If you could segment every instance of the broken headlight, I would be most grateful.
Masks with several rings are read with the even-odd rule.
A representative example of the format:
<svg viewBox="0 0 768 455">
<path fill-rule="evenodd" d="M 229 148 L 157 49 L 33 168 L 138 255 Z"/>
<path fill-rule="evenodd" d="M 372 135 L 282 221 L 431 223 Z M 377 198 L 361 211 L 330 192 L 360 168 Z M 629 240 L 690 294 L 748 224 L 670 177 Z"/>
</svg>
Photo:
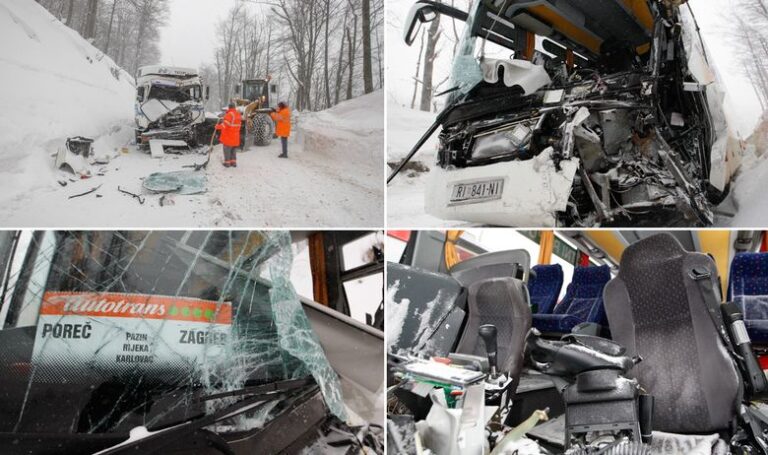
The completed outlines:
<svg viewBox="0 0 768 455">
<path fill-rule="evenodd" d="M 519 158 L 524 159 L 529 157 L 530 144 L 539 119 L 535 118 L 502 126 L 502 127 L 475 134 L 471 152 L 471 161 L 483 161 L 502 157 L 514 159 Z"/>
</svg>

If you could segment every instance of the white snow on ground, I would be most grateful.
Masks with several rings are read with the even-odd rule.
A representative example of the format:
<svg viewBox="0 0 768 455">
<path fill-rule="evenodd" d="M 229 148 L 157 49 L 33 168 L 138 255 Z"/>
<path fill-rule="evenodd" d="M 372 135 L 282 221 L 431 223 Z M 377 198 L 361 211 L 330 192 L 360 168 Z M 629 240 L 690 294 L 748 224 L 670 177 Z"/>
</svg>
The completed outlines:
<svg viewBox="0 0 768 455">
<path fill-rule="evenodd" d="M 741 165 L 741 169 L 732 184 L 730 199 L 735 208 L 735 215 L 732 219 L 725 218 L 719 224 L 732 227 L 755 227 L 768 226 L 768 198 L 766 198 L 765 185 L 768 180 L 768 154 L 764 153 L 759 156 L 750 150 L 744 157 Z"/>
<path fill-rule="evenodd" d="M 234 226 L 295 227 L 336 226 L 359 227 L 381 226 L 383 218 L 381 151 L 383 147 L 383 96 L 381 91 L 343 103 L 326 112 L 297 115 L 296 135 L 289 142 L 290 160 L 277 159 L 281 146 L 276 139 L 269 147 L 249 147 L 239 156 L 238 168 L 226 169 L 219 165 L 222 157 L 214 154 L 207 170 L 208 193 L 194 196 L 170 196 L 171 205 L 160 206 L 160 195 L 145 193 L 145 204 L 118 192 L 118 187 L 136 193 L 142 193 L 141 179 L 154 172 L 181 170 L 183 166 L 204 161 L 206 156 L 195 153 L 181 156 L 168 155 L 158 160 L 132 146 L 134 89 L 130 75 L 118 69 L 113 62 L 33 1 L 0 0 L 0 42 L 14 44 L 0 47 L 0 173 L 0 225 L 18 227 L 151 227 Z M 92 178 L 81 180 L 54 168 L 53 156 L 69 136 L 96 137 L 94 148 L 97 156 L 107 154 L 113 157 L 109 165 L 91 167 Z M 101 185 L 97 192 L 78 198 L 69 197 Z"/>
<path fill-rule="evenodd" d="M 442 220 L 425 213 L 424 202 L 425 187 L 428 173 L 405 169 L 387 186 L 387 215 L 389 226 L 393 228 L 418 227 L 439 227 L 468 224 L 466 222 Z M 387 152 L 388 174 L 392 169 L 392 165 L 402 160 L 410 151 L 434 120 L 435 114 L 411 109 L 389 102 L 387 124 L 388 130 Z M 411 161 L 420 163 L 431 169 L 434 165 L 439 129 L 421 148 Z"/>
</svg>

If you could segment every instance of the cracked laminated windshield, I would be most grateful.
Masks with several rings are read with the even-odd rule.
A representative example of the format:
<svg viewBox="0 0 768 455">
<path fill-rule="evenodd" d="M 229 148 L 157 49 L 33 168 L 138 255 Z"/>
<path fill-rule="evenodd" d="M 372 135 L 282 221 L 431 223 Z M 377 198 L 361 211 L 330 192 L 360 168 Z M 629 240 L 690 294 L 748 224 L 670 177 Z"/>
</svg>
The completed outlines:
<svg viewBox="0 0 768 455">
<path fill-rule="evenodd" d="M 206 416 L 206 429 L 220 433 L 255 430 L 271 422 L 315 389 L 331 415 L 342 420 L 348 419 L 338 375 L 331 367 L 291 282 L 293 251 L 289 232 L 123 232 L 117 231 L 71 232 L 5 232 L 0 245 L 4 271 L 0 339 L 3 374 L 2 379 L 0 433 L 89 435 L 98 434 L 126 436 L 133 428 L 143 427 L 150 432 Z M 269 393 L 258 393 L 239 409 L 240 399 L 253 387 L 273 385 Z"/>
</svg>

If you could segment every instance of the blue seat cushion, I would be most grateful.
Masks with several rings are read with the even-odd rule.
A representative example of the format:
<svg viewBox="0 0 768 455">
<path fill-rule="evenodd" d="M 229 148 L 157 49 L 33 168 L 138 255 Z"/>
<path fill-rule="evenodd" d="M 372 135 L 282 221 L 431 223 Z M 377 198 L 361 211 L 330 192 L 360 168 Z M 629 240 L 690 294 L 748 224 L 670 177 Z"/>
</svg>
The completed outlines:
<svg viewBox="0 0 768 455">
<path fill-rule="evenodd" d="M 611 278 L 609 266 L 597 266 L 595 267 L 579 267 L 574 270 L 573 280 L 568 286 L 564 299 L 556 305 L 550 315 L 538 314 L 533 316 L 533 326 L 543 333 L 568 333 L 577 325 L 584 322 L 588 322 L 607 325 L 602 293 L 605 286 Z"/>
<path fill-rule="evenodd" d="M 529 284 L 529 294 L 532 306 L 536 307 L 536 313 L 541 314 L 550 314 L 555 306 L 557 302 L 563 283 L 563 272 L 562 267 L 558 264 L 552 265 L 538 265 L 533 267 L 534 274 L 531 278 Z"/>
</svg>

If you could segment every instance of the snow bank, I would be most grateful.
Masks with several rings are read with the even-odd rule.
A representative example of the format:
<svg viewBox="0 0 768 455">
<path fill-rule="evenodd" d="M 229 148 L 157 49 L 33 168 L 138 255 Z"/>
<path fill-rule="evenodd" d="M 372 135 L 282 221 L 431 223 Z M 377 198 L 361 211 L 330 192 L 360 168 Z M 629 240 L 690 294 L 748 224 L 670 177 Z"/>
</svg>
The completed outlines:
<svg viewBox="0 0 768 455">
<path fill-rule="evenodd" d="M 331 159 L 351 159 L 380 168 L 382 164 L 381 157 L 384 141 L 384 113 L 383 90 L 378 91 L 346 101 L 324 111 L 303 113 L 298 118 L 297 129 L 305 152 L 317 154 L 326 154 Z"/>
<path fill-rule="evenodd" d="M 393 103 L 388 103 L 388 111 L 387 126 L 389 131 L 387 149 L 387 162 L 399 161 L 406 156 L 419 139 L 435 120 L 437 114 L 407 108 Z M 414 159 L 430 165 L 434 162 L 439 130 L 420 148 Z"/>
<path fill-rule="evenodd" d="M 768 126 L 768 119 L 759 125 L 753 134 L 746 142 L 746 152 L 742 160 L 740 170 L 732 184 L 733 197 L 738 210 L 735 216 L 729 223 L 731 227 L 756 227 L 768 225 L 768 199 L 766 199 L 764 190 L 765 184 L 768 179 Z"/>
<path fill-rule="evenodd" d="M 427 214 L 424 207 L 427 172 L 418 172 L 408 166 L 387 187 L 388 222 L 391 226 L 404 227 L 440 227 L 469 225 L 467 222 L 442 220 Z M 391 102 L 387 106 L 388 110 L 387 119 L 388 132 L 387 149 L 387 162 L 391 165 L 402 160 L 434 121 L 437 114 L 410 109 Z M 435 165 L 439 129 L 421 148 L 411 161 L 418 169 L 429 170 Z M 387 173 L 391 172 L 392 168 L 388 166 Z"/>
<path fill-rule="evenodd" d="M 66 137 L 80 135 L 93 137 L 109 132 L 116 124 L 133 118 L 134 85 L 132 77 L 97 49 L 33 1 L 0 0 L 0 42 L 5 43 L 0 48 L 0 131 L 0 176 L 4 183 L 4 196 L 8 196 L 9 190 L 20 192 L 23 187 L 50 183 L 54 171 L 49 150 L 63 144 Z"/>
</svg>

